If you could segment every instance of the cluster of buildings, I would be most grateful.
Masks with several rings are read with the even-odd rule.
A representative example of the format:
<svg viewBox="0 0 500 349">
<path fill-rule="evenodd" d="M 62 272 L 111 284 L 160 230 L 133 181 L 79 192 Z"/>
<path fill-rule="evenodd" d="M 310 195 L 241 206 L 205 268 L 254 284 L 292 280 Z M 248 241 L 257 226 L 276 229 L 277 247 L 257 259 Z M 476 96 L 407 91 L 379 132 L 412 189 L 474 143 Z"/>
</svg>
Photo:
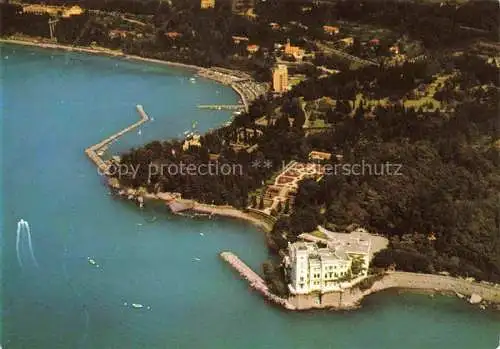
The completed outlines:
<svg viewBox="0 0 500 349">
<path fill-rule="evenodd" d="M 367 276 L 370 259 L 371 247 L 371 241 L 369 236 L 363 228 L 350 234 L 343 234 L 337 233 L 320 246 L 317 242 L 305 241 L 300 241 L 290 244 L 288 248 L 288 254 L 284 259 L 287 272 L 290 278 L 289 290 L 293 294 L 306 294 L 314 292 L 324 293 L 338 291 L 350 287 L 354 279 L 359 280 Z M 356 267 L 352 267 L 354 263 L 358 263 Z"/>
<path fill-rule="evenodd" d="M 324 25 L 323 27 L 323 31 L 327 34 L 331 35 L 335 35 L 339 33 L 340 31 L 339 27 L 335 26 L 328 25 Z"/>
<path fill-rule="evenodd" d="M 215 0 L 201 0 L 200 7 L 202 9 L 214 8 L 215 6 Z"/>
<path fill-rule="evenodd" d="M 302 49 L 300 47 L 291 45 L 289 38 L 284 46 L 284 54 L 287 55 L 292 56 L 296 59 L 298 60 L 303 58 L 305 51 Z"/>
<path fill-rule="evenodd" d="M 40 4 L 32 4 L 23 6 L 23 13 L 42 15 L 43 14 L 47 14 L 54 17 L 58 17 L 69 18 L 69 17 L 83 14 L 84 10 L 80 6 L 76 5 L 70 7 L 52 6 Z"/>
<path fill-rule="evenodd" d="M 226 0 L 226 1 L 230 1 L 232 10 L 233 13 L 240 14 L 246 14 L 252 11 L 255 5 L 255 0 Z M 200 8 L 203 9 L 215 8 L 215 0 L 201 0 L 200 4 Z M 225 0 L 218 0 L 220 1 L 224 1 Z"/>
</svg>

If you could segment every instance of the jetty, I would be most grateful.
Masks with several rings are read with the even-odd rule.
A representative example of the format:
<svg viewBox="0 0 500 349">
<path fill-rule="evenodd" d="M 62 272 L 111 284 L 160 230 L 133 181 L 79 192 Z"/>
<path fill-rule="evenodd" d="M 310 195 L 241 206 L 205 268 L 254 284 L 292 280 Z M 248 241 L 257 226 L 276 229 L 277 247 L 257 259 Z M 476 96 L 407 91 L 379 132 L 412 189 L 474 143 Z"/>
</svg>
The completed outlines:
<svg viewBox="0 0 500 349">
<path fill-rule="evenodd" d="M 133 130 L 141 125 L 146 122 L 150 120 L 149 116 L 145 112 L 142 105 L 136 105 L 136 109 L 140 117 L 140 120 L 110 136 L 98 143 L 93 145 L 85 150 L 85 152 L 92 162 L 93 161 L 95 163 L 101 173 L 106 173 L 108 167 L 106 162 L 101 157 L 110 144 L 126 133 Z"/>
<path fill-rule="evenodd" d="M 230 252 L 220 252 L 220 257 L 233 267 L 240 275 L 248 281 L 251 287 L 263 295 L 267 299 L 289 310 L 294 310 L 295 306 L 291 304 L 288 300 L 280 297 L 271 293 L 268 288 L 264 280 L 241 260 L 234 254 Z"/>
<path fill-rule="evenodd" d="M 233 105 L 198 105 L 198 108 L 203 109 L 222 110 L 245 110 L 245 105 L 240 105 L 237 104 Z"/>
</svg>

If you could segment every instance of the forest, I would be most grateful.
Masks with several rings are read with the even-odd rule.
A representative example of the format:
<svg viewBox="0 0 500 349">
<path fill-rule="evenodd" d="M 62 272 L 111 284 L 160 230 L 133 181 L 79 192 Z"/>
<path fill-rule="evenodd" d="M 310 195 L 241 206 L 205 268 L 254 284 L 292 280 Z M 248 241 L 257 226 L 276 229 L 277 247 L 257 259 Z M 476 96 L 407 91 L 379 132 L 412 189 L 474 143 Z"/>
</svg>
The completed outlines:
<svg viewBox="0 0 500 349">
<path fill-rule="evenodd" d="M 500 281 L 500 203 L 498 196 L 500 181 L 499 171 L 498 110 L 498 68 L 473 56 L 465 56 L 456 59 L 454 63 L 461 72 L 452 83 L 437 94 L 442 95 L 451 91 L 461 95 L 460 101 L 452 113 L 443 113 L 438 109 L 427 111 L 404 108 L 399 102 L 389 106 L 376 106 L 368 119 L 365 111 L 355 112 L 356 117 L 342 118 L 341 113 L 336 113 L 338 121 L 333 129 L 309 138 L 308 142 L 313 148 L 343 154 L 342 163 L 359 163 L 382 164 L 389 163 L 402 165 L 402 176 L 376 176 L 372 175 L 350 176 L 328 176 L 322 182 L 306 181 L 301 184 L 291 217 L 282 217 L 269 237 L 271 246 L 277 250 L 286 248 L 286 242 L 294 240 L 301 232 L 314 230 L 318 224 L 323 224 L 334 230 L 342 231 L 354 223 L 390 237 L 390 248 L 379 253 L 374 260 L 374 267 L 387 267 L 394 264 L 398 269 L 431 273 L 446 271 L 456 275 L 474 277 L 481 280 Z"/>
<path fill-rule="evenodd" d="M 282 0 L 257 1 L 255 11 L 257 17 L 250 18 L 233 14 L 228 1 L 217 1 L 214 9 L 200 10 L 199 1 L 175 0 L 170 2 L 154 0 L 147 1 L 115 0 L 106 1 L 96 0 L 77 1 L 47 0 L 45 4 L 64 5 L 78 4 L 92 11 L 83 15 L 60 19 L 55 32 L 57 41 L 64 44 L 83 45 L 95 44 L 133 54 L 160 59 L 179 61 L 204 66 L 216 65 L 251 71 L 259 80 L 269 79 L 269 70 L 274 63 L 274 43 L 285 43 L 287 38 L 309 50 L 315 50 L 314 41 L 328 39 L 322 28 L 327 23 L 363 23 L 393 30 L 401 36 L 407 35 L 413 40 L 421 42 L 427 50 L 438 51 L 448 47 L 465 47 L 472 40 L 479 38 L 497 39 L 498 17 L 498 4 L 494 1 L 470 1 L 463 4 L 447 1 L 440 4 L 435 2 L 386 0 L 382 1 L 338 1 L 314 3 L 310 1 Z M 23 13 L 19 5 L 1 3 L 1 35 L 9 35 L 17 33 L 33 36 L 49 37 L 48 16 Z M 245 44 L 235 45 L 231 37 L 235 35 L 248 37 L 251 44 L 257 44 L 262 48 L 254 55 L 248 56 Z M 136 29 L 130 22 L 122 20 L 120 13 L 127 13 L 148 25 Z M 345 63 L 318 57 L 316 63 L 322 62 L 330 66 L 345 68 Z M 129 32 L 125 37 L 110 37 L 110 31 L 118 29 Z M 273 22 L 281 23 L 286 30 L 274 30 L 268 25 Z M 168 37 L 167 32 L 178 32 L 180 36 L 174 38 Z M 301 23 L 301 27 L 289 23 Z M 39 1 L 29 0 L 27 2 L 39 3 Z M 303 8 L 311 8 L 306 13 Z"/>
</svg>

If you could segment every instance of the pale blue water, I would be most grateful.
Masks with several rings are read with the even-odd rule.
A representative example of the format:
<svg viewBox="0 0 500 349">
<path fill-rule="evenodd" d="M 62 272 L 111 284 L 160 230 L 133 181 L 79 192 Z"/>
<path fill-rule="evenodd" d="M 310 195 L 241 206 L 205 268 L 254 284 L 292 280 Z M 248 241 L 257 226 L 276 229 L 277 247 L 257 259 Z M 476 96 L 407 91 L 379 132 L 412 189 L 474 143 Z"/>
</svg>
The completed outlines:
<svg viewBox="0 0 500 349">
<path fill-rule="evenodd" d="M 84 148 L 136 120 L 135 104 L 140 103 L 155 121 L 142 127 L 142 135 L 131 133 L 113 147 L 117 151 L 155 139 L 172 137 L 182 133 L 196 119 L 202 131 L 220 124 L 229 118 L 228 113 L 199 111 L 195 105 L 203 103 L 235 103 L 237 99 L 232 90 L 208 81 L 189 82 L 190 72 L 105 58 L 4 45 L 2 51 L 0 160 L 2 164 L 0 205 L 2 301 L 0 335 L 3 348 L 91 349 L 112 348 L 346 348 L 485 349 L 496 348 L 500 331 L 499 313 L 481 311 L 453 298 L 407 294 L 398 296 L 391 292 L 370 297 L 361 310 L 354 312 L 319 312 L 289 313 L 269 305 L 219 259 L 218 252 L 231 249 L 257 271 L 268 256 L 263 234 L 252 226 L 228 220 L 193 220 L 169 215 L 161 205 L 141 210 L 129 203 L 110 197 L 92 165 L 83 152 Z M 22 268 L 18 264 L 15 247 L 16 224 L 21 217 L 31 224 L 34 252 L 40 268 L 31 261 L 25 236 L 21 242 Z M 132 309 L 130 303 L 141 303 L 152 308 Z M 90 255 L 101 267 L 92 267 L 87 260 Z"/>
</svg>

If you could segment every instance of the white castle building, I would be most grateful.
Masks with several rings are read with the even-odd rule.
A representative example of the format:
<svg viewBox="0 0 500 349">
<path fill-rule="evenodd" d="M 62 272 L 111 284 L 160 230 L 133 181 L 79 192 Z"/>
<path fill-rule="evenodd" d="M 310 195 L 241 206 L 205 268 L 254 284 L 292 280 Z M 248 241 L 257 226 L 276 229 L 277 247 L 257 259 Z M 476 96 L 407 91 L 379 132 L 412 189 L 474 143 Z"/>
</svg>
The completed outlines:
<svg viewBox="0 0 500 349">
<path fill-rule="evenodd" d="M 288 286 L 292 294 L 306 294 L 312 292 L 318 291 L 322 293 L 342 290 L 350 279 L 367 277 L 370 258 L 371 241 L 353 237 L 346 233 L 347 237 L 343 239 L 329 240 L 326 247 L 319 247 L 316 242 L 306 242 L 302 241 L 289 244 L 288 251 L 288 256 L 285 257 L 285 264 L 288 268 L 291 282 Z M 357 269 L 362 271 L 357 275 L 353 275 L 352 270 L 353 259 L 359 260 Z"/>
</svg>

